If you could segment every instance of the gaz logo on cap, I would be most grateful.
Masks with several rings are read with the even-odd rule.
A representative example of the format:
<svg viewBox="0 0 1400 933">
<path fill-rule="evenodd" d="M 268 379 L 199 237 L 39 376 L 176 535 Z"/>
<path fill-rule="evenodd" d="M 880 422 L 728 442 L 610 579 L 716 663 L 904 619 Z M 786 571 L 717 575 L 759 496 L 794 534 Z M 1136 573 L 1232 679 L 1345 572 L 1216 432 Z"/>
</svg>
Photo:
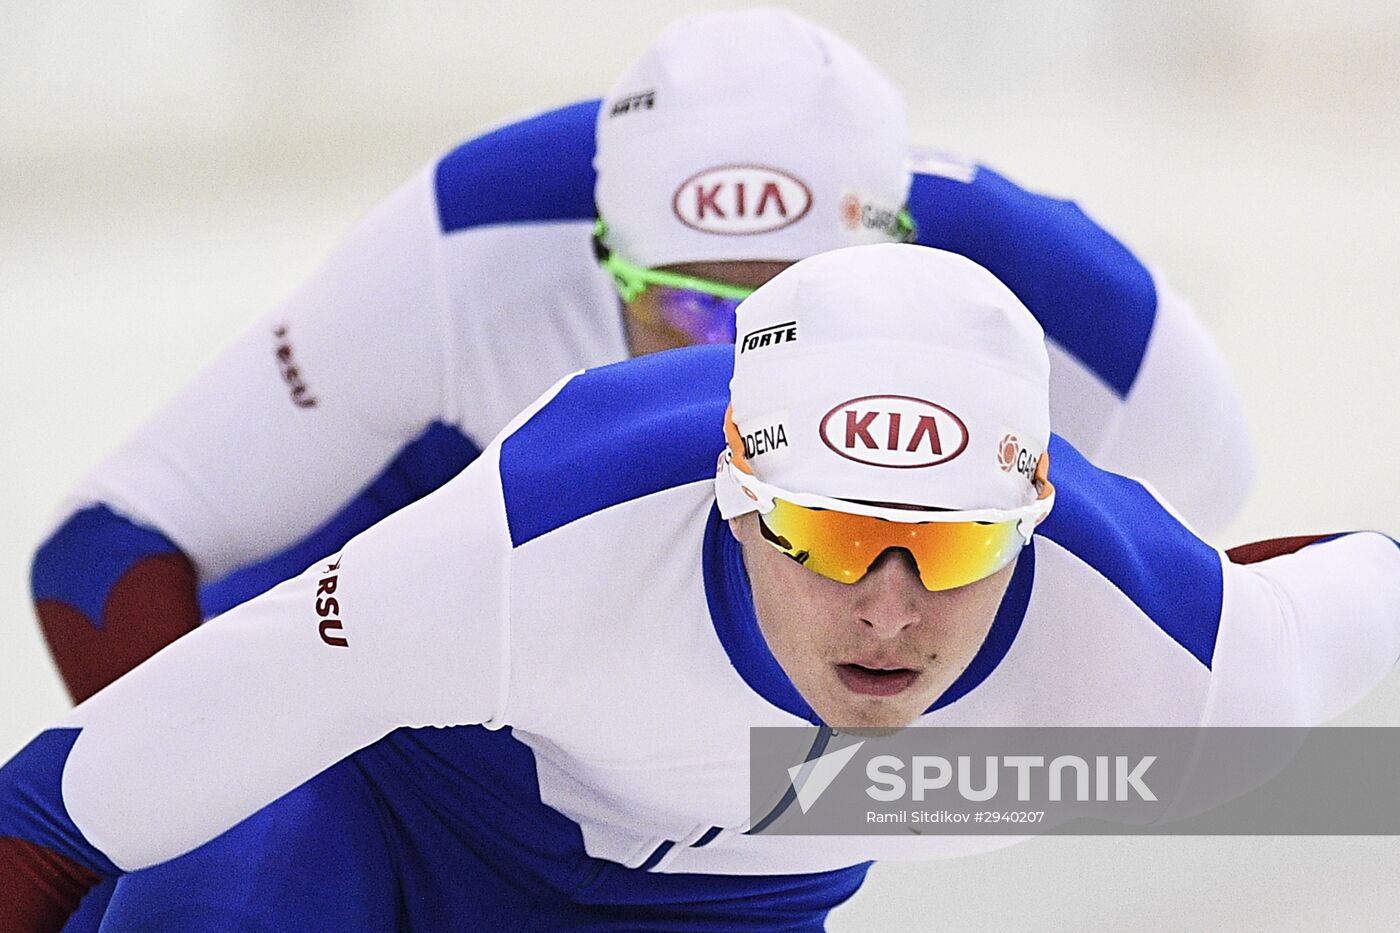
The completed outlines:
<svg viewBox="0 0 1400 933">
<path fill-rule="evenodd" d="M 820 424 L 820 435 L 827 447 L 842 457 L 871 466 L 908 469 L 933 466 L 952 460 L 966 449 L 969 437 L 966 426 L 960 417 L 945 407 L 916 397 L 897 395 L 871 395 L 850 400 L 834 407 L 824 416 Z"/>
<path fill-rule="evenodd" d="M 762 165 L 738 164 L 713 167 L 692 175 L 680 184 L 673 195 L 672 206 L 675 216 L 684 224 L 699 231 L 725 235 L 747 235 L 771 232 L 795 223 L 806 215 L 812 206 L 812 194 L 806 183 L 787 171 Z"/>
<path fill-rule="evenodd" d="M 1006 432 L 997 446 L 997 462 L 1002 471 L 1008 473 L 1015 472 L 1031 482 L 1040 454 L 1029 447 L 1013 432 Z"/>
<path fill-rule="evenodd" d="M 848 193 L 843 196 L 839 203 L 838 211 L 843 228 L 852 232 L 863 229 L 876 230 L 892 238 L 900 238 L 900 210 L 884 207 L 853 194 Z"/>
</svg>

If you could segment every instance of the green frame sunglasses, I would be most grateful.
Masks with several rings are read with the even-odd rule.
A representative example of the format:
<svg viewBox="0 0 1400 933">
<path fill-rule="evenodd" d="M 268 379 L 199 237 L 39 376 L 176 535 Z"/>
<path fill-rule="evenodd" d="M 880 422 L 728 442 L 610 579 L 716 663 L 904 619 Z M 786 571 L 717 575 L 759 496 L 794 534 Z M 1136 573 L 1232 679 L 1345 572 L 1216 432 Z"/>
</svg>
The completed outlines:
<svg viewBox="0 0 1400 933">
<path fill-rule="evenodd" d="M 624 301 L 630 302 L 638 298 L 649 285 L 692 291 L 728 300 L 741 301 L 753 293 L 755 288 L 734 285 L 682 274 L 637 266 L 617 255 L 606 244 L 607 225 L 601 217 L 595 220 L 592 240 L 595 256 L 600 265 L 613 276 L 620 295 Z M 914 242 L 917 237 L 917 229 L 907 207 L 897 214 L 897 223 L 901 242 Z"/>
<path fill-rule="evenodd" d="M 692 291 L 734 301 L 743 300 L 754 292 L 756 288 L 734 285 L 682 274 L 637 266 L 618 256 L 605 245 L 606 224 L 600 217 L 595 223 L 593 234 L 594 251 L 599 264 L 612 275 L 622 299 L 627 302 L 635 301 L 649 285 Z"/>
</svg>

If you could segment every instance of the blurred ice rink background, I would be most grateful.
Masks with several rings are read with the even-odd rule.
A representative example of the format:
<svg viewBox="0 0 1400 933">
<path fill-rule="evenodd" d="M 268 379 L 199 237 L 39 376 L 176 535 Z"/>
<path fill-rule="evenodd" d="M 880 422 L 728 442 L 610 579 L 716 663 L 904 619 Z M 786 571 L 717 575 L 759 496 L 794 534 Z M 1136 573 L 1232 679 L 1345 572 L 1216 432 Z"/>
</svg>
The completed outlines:
<svg viewBox="0 0 1400 933">
<path fill-rule="evenodd" d="M 598 94 L 674 15 L 728 4 L 661 2 L 536 3 L 314 2 L 0 2 L 0 759 L 68 706 L 33 624 L 26 586 L 29 556 L 64 491 L 259 313 L 291 290 L 358 216 L 420 166 L 458 141 L 508 117 Z M 906 90 L 916 142 L 975 155 L 1028 186 L 1077 200 L 1189 295 L 1233 363 L 1256 436 L 1261 468 L 1255 494 L 1220 544 L 1285 533 L 1375 527 L 1400 535 L 1400 389 L 1400 5 L 1390 0 L 1320 3 L 1292 0 L 955 4 L 943 1 L 860 4 L 834 1 L 787 4 L 848 37 Z M 1107 839 L 1041 839 L 997 854 L 944 863 L 877 867 L 863 892 L 832 918 L 832 930 L 1393 929 L 1400 925 L 1400 839 Z M 1400 724 L 1400 674 L 1346 719 L 1347 723 Z M 1181 437 L 1180 457 L 1192 457 L 1192 437 Z"/>
</svg>

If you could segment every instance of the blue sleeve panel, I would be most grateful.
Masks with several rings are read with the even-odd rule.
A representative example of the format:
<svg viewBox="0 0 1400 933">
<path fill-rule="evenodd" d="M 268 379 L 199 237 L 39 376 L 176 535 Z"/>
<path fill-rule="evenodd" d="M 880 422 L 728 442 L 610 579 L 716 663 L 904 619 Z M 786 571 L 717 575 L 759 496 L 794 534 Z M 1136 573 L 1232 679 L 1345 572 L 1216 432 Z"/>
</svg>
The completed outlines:
<svg viewBox="0 0 1400 933">
<path fill-rule="evenodd" d="M 60 728 L 43 731 L 0 769 L 0 837 L 11 837 L 39 845 L 97 873 L 108 877 L 120 874 L 120 870 L 101 852 L 86 840 L 68 815 L 62 794 L 61 783 L 65 763 L 81 730 L 77 728 Z"/>
<path fill-rule="evenodd" d="M 918 173 L 914 174 L 908 201 L 921 244 L 958 253 L 984 266 L 1006 284 L 1038 319 L 1047 336 L 1090 369 L 1122 398 L 1127 396 L 1139 371 L 1156 315 L 1156 290 L 1150 274 L 1126 247 L 1090 219 L 1073 203 L 1026 191 L 992 170 L 980 166 L 971 181 Z"/>
<path fill-rule="evenodd" d="M 122 877 L 100 926 L 102 931 L 179 931 L 183 933 L 276 933 L 293 930 L 303 933 L 342 931 L 389 931 L 403 928 L 398 916 L 398 880 L 381 813 L 369 787 L 351 761 L 341 761 L 210 842 L 176 859 Z M 454 924 L 448 919 L 441 928 L 450 929 Z"/>
<path fill-rule="evenodd" d="M 713 477 L 718 456 L 724 446 L 723 418 L 728 402 L 734 350 L 726 344 L 672 350 L 589 370 L 571 379 L 557 395 L 502 443 L 500 469 L 511 543 L 515 547 L 595 512 L 673 487 Z"/>
<path fill-rule="evenodd" d="M 1180 523 L 1137 481 L 1098 469 L 1063 439 L 1053 435 L 1050 445 L 1051 477 L 1056 487 L 1056 506 L 1037 533 L 1065 548 L 1111 582 L 1169 636 L 1209 669 L 1211 665 L 1223 604 L 1223 572 L 1220 554 Z"/>
<path fill-rule="evenodd" d="M 329 520 L 300 541 L 262 561 L 238 569 L 203 588 L 200 595 L 201 609 L 206 618 L 218 615 L 305 570 L 322 557 L 339 550 L 346 541 L 386 517 L 443 485 L 479 456 L 480 448 L 456 428 L 436 421 L 422 435 L 404 447 L 398 456 L 362 491 Z"/>
<path fill-rule="evenodd" d="M 179 552 L 176 546 L 159 532 L 139 526 L 101 504 L 75 513 L 37 550 L 31 569 L 31 593 L 35 601 L 50 599 L 66 603 L 81 611 L 94 626 L 101 627 L 104 607 L 114 586 L 136 564 L 150 556 Z"/>
<path fill-rule="evenodd" d="M 435 174 L 440 227 L 446 233 L 495 224 L 594 219 L 594 180 L 595 124 L 600 101 L 591 99 L 510 124 L 462 144 L 440 160 Z"/>
</svg>

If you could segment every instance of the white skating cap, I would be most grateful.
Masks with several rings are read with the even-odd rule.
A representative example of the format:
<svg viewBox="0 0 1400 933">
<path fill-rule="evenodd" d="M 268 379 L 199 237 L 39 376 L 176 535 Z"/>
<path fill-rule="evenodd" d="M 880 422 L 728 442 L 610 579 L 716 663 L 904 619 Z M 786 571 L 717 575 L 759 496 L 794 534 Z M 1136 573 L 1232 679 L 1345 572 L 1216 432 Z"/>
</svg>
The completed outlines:
<svg viewBox="0 0 1400 933">
<path fill-rule="evenodd" d="M 773 278 L 739 306 L 735 364 L 731 387 L 732 416 L 754 476 L 784 490 L 850 500 L 952 509 L 1015 508 L 1034 501 L 1033 471 L 1049 440 L 1048 361 L 1041 326 L 1007 287 L 977 263 L 953 253 L 914 245 L 886 244 L 842 249 L 803 260 Z"/>
<path fill-rule="evenodd" d="M 900 93 L 859 52 L 835 35 L 786 11 L 763 8 L 689 16 L 671 24 L 603 99 L 597 126 L 596 203 L 608 229 L 607 243 L 621 258 L 645 267 L 708 260 L 795 260 L 837 247 L 898 240 L 897 217 L 909 191 L 906 118 Z"/>
</svg>

